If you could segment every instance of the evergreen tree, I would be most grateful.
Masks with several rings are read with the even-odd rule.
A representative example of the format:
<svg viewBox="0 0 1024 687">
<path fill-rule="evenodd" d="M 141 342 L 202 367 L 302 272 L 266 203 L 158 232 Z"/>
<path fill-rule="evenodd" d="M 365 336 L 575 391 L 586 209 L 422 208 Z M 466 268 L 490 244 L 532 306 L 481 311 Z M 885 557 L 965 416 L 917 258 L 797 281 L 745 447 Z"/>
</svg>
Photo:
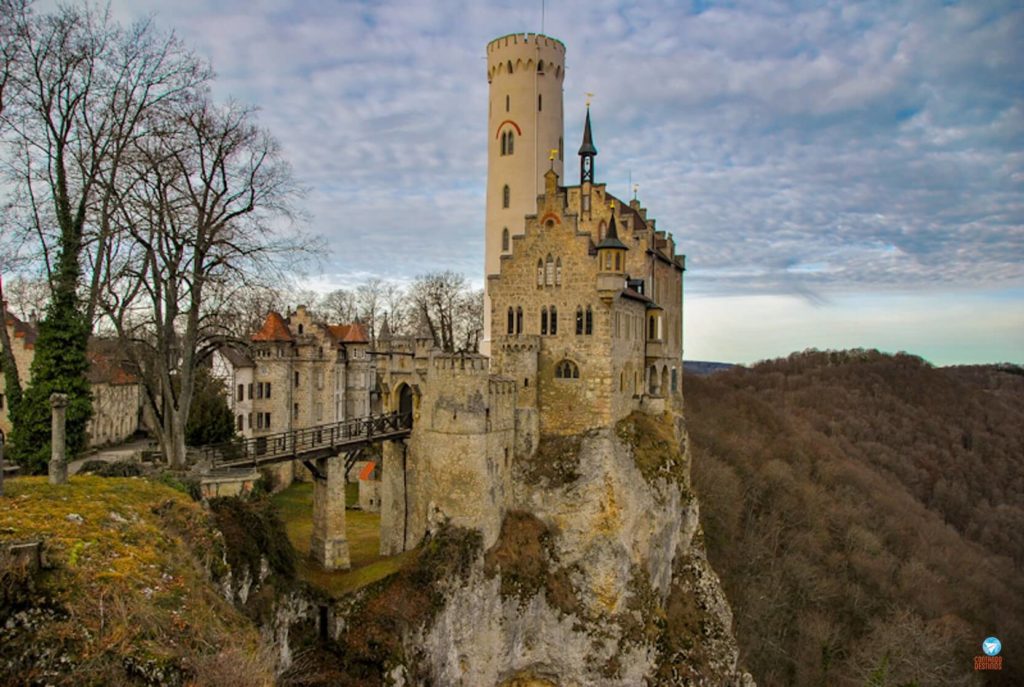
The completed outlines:
<svg viewBox="0 0 1024 687">
<path fill-rule="evenodd" d="M 229 441 L 234 435 L 234 417 L 227 403 L 225 386 L 222 381 L 212 376 L 207 367 L 197 368 L 194 395 L 185 429 L 186 444 L 190 446 L 198 446 Z"/>
<path fill-rule="evenodd" d="M 89 365 L 85 352 L 90 329 L 84 315 L 77 307 L 77 298 L 72 290 L 55 293 L 48 307 L 45 319 L 40 323 L 30 375 L 32 382 L 24 391 L 22 399 L 12 410 L 11 457 L 31 473 L 43 473 L 50 458 L 51 411 L 49 399 L 51 394 L 57 392 L 67 394 L 69 399 L 66 420 L 66 439 L 67 455 L 72 458 L 86 447 L 86 426 L 92 412 L 91 391 L 86 375 Z"/>
</svg>

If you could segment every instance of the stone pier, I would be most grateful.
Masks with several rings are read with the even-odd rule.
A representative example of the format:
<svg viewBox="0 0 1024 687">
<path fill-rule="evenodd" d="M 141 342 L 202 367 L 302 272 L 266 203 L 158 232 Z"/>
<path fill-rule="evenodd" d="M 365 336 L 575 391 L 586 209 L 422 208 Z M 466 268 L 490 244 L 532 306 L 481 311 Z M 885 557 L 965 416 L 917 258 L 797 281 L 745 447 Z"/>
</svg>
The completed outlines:
<svg viewBox="0 0 1024 687">
<path fill-rule="evenodd" d="M 380 554 L 384 556 L 393 556 L 401 553 L 406 549 L 408 532 L 407 506 L 408 486 L 407 443 L 403 441 L 387 441 L 382 446 L 382 463 L 380 489 L 381 517 L 380 534 Z"/>
<path fill-rule="evenodd" d="M 66 410 L 68 403 L 68 395 L 59 393 L 54 393 L 50 395 L 51 412 L 51 459 L 48 466 L 49 480 L 50 485 L 66 484 L 68 479 L 66 455 Z"/>
<path fill-rule="evenodd" d="M 325 458 L 316 460 L 315 466 L 319 475 L 314 474 L 313 513 L 313 527 L 310 550 L 315 560 L 326 570 L 347 570 L 351 568 L 349 548 L 346 533 L 346 499 L 344 458 Z"/>
</svg>

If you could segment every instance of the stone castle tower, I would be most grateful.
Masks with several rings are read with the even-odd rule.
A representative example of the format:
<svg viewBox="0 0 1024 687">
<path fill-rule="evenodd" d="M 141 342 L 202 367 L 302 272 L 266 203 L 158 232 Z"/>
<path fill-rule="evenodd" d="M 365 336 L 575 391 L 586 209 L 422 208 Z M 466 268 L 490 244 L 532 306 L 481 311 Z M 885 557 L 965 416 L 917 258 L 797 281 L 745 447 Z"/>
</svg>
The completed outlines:
<svg viewBox="0 0 1024 687">
<path fill-rule="evenodd" d="M 551 157 L 554 150 L 554 170 L 562 177 L 564 152 L 563 115 L 563 92 L 565 45 L 560 41 L 542 34 L 509 34 L 487 44 L 487 77 L 490 84 L 488 118 L 488 169 L 485 236 L 485 278 L 499 271 L 500 257 L 510 251 L 512 237 L 524 233 L 524 217 L 536 210 L 536 197 L 544 191 L 544 174 L 553 167 Z M 485 302 L 484 340 L 480 351 L 487 356 L 490 349 L 490 302 Z"/>
</svg>

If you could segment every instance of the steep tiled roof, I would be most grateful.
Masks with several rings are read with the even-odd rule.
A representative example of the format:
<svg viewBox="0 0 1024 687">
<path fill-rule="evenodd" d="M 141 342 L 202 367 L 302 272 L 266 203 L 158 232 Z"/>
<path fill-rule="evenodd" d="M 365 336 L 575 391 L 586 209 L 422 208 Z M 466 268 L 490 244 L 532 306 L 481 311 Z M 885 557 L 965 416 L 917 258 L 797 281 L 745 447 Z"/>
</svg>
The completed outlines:
<svg viewBox="0 0 1024 687">
<path fill-rule="evenodd" d="M 37 331 L 34 326 L 21 320 L 11 313 L 7 311 L 6 325 L 12 329 L 13 337 L 22 340 L 23 344 L 26 349 L 33 349 L 37 336 Z"/>
<path fill-rule="evenodd" d="M 220 348 L 219 352 L 231 365 L 235 369 L 254 367 L 254 362 L 244 351 L 231 345 L 225 345 Z"/>
<path fill-rule="evenodd" d="M 114 339 L 91 338 L 88 344 L 87 355 L 90 365 L 86 376 L 91 384 L 98 384 L 123 385 L 134 384 L 139 381 L 138 377 L 126 368 L 127 364 L 121 352 L 120 342 Z"/>
<path fill-rule="evenodd" d="M 294 340 L 286 323 L 283 317 L 275 311 L 270 311 L 264 323 L 259 331 L 252 336 L 252 341 L 257 342 L 284 341 L 292 341 Z"/>
<path fill-rule="evenodd" d="M 328 328 L 333 337 L 338 341 L 344 343 L 369 343 L 369 337 L 362 323 L 357 322 L 346 325 L 330 325 Z"/>
</svg>

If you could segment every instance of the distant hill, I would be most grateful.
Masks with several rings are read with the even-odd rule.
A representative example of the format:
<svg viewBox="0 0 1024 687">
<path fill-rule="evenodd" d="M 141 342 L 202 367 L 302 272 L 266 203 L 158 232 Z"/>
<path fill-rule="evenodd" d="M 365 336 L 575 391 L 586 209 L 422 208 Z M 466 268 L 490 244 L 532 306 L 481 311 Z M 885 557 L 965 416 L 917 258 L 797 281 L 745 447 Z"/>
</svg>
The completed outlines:
<svg viewBox="0 0 1024 687">
<path fill-rule="evenodd" d="M 1022 664 L 1007 653 L 1002 673 L 974 674 L 972 661 L 985 637 L 995 634 L 1007 647 L 1024 645 L 1024 375 L 1019 367 L 1005 365 L 935 368 L 915 356 L 858 351 L 810 351 L 709 376 L 690 376 L 685 388 L 695 487 L 699 494 L 708 550 L 732 604 L 742 659 L 760 685 L 1024 685 Z"/>
<path fill-rule="evenodd" d="M 683 365 L 684 374 L 703 376 L 730 369 L 737 366 L 732 363 L 705 361 L 698 361 L 684 360 Z"/>
</svg>

